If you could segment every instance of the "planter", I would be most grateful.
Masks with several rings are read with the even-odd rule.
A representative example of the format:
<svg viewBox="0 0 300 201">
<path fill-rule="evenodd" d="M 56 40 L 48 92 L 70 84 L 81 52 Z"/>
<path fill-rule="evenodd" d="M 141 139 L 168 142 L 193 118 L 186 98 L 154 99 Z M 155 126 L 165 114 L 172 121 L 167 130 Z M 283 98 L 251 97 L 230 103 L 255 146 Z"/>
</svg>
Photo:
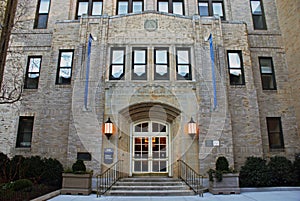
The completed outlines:
<svg viewBox="0 0 300 201">
<path fill-rule="evenodd" d="M 238 194 L 240 193 L 239 182 L 239 174 L 237 173 L 225 173 L 227 174 L 223 174 L 223 178 L 222 181 L 218 182 L 216 178 L 214 176 L 214 181 L 210 181 L 209 192 L 213 194 Z"/>
<path fill-rule="evenodd" d="M 90 194 L 92 190 L 91 187 L 91 183 L 92 175 L 90 174 L 79 174 L 67 173 L 63 173 L 63 180 L 62 185 L 61 194 L 80 195 L 88 195 Z"/>
</svg>

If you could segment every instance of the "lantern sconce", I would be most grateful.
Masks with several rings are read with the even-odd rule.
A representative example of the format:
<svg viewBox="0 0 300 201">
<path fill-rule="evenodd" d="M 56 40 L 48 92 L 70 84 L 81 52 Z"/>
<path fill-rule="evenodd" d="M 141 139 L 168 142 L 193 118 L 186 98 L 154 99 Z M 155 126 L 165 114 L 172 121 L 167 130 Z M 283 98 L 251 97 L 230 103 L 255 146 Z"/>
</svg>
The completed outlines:
<svg viewBox="0 0 300 201">
<path fill-rule="evenodd" d="M 108 120 L 104 123 L 104 131 L 103 131 L 105 136 L 106 136 L 108 140 L 109 140 L 112 135 L 113 135 L 114 131 L 114 126 L 112 122 L 108 116 Z"/>
<path fill-rule="evenodd" d="M 188 123 L 187 127 L 187 131 L 188 135 L 190 135 L 192 139 L 193 139 L 198 132 L 197 126 L 195 121 L 194 121 L 192 117 L 191 118 L 191 119 Z"/>
</svg>

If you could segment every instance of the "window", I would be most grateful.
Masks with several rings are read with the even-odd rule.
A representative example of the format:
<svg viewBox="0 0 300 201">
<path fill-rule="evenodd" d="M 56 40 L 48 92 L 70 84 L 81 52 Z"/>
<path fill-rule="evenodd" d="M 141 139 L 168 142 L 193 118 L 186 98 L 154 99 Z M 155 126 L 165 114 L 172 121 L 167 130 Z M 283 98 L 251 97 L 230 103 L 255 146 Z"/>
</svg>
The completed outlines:
<svg viewBox="0 0 300 201">
<path fill-rule="evenodd" d="M 228 67 L 229 67 L 230 83 L 232 85 L 243 85 L 245 84 L 243 68 L 242 52 L 240 51 L 227 51 Z"/>
<path fill-rule="evenodd" d="M 276 90 L 276 84 L 274 70 L 273 65 L 272 58 L 264 57 L 260 57 L 259 60 L 261 74 L 262 86 L 264 90 Z"/>
<path fill-rule="evenodd" d="M 184 15 L 184 5 L 183 0 L 159 0 L 158 3 L 158 11 L 163 12 L 172 13 L 182 15 Z"/>
<path fill-rule="evenodd" d="M 50 0 L 39 0 L 38 3 L 37 12 L 35 20 L 34 28 L 41 29 L 46 29 L 47 27 L 48 18 L 50 5 Z"/>
<path fill-rule="evenodd" d="M 18 129 L 16 147 L 19 148 L 29 148 L 31 147 L 31 143 L 32 137 L 33 127 L 34 117 L 30 116 L 21 116 L 19 119 L 19 127 Z"/>
<path fill-rule="evenodd" d="M 143 10 L 143 1 L 139 0 L 118 0 L 117 16 L 119 14 L 135 13 L 138 12 L 142 12 Z"/>
<path fill-rule="evenodd" d="M 59 55 L 58 68 L 57 73 L 56 84 L 70 84 L 71 82 L 72 71 L 73 59 L 73 50 L 60 50 Z"/>
<path fill-rule="evenodd" d="M 177 48 L 176 53 L 176 65 L 177 79 L 180 80 L 192 80 L 191 68 L 190 57 L 190 53 L 189 49 L 185 48 Z"/>
<path fill-rule="evenodd" d="M 135 48 L 133 49 L 132 64 L 132 80 L 147 80 L 147 49 L 143 48 Z"/>
<path fill-rule="evenodd" d="M 168 48 L 155 48 L 154 51 L 154 63 L 155 68 L 154 79 L 157 80 L 169 80 L 169 57 Z"/>
<path fill-rule="evenodd" d="M 110 80 L 119 80 L 124 79 L 125 67 L 125 48 L 112 48 L 111 51 L 111 61 L 109 77 Z"/>
<path fill-rule="evenodd" d="M 268 117 L 266 118 L 267 122 L 267 125 L 269 141 L 269 145 L 270 149 L 283 149 L 284 147 L 283 135 L 282 133 L 281 118 L 279 117 Z"/>
<path fill-rule="evenodd" d="M 40 72 L 42 57 L 40 56 L 30 56 L 29 58 L 28 56 L 27 70 L 25 80 L 24 88 L 27 89 L 36 89 L 38 88 L 38 84 L 39 80 Z"/>
<path fill-rule="evenodd" d="M 253 22 L 254 28 L 254 29 L 263 30 L 267 29 L 264 14 L 263 7 L 261 1 L 262 0 L 250 0 L 252 15 Z"/>
<path fill-rule="evenodd" d="M 102 0 L 78 0 L 77 5 L 77 12 L 76 19 L 80 18 L 83 14 L 89 15 L 96 16 L 102 15 L 102 8 L 103 4 Z"/>
<path fill-rule="evenodd" d="M 218 15 L 223 21 L 225 18 L 224 13 L 224 9 L 223 0 L 199 0 L 198 3 L 199 15 L 202 16 L 214 16 Z"/>
</svg>

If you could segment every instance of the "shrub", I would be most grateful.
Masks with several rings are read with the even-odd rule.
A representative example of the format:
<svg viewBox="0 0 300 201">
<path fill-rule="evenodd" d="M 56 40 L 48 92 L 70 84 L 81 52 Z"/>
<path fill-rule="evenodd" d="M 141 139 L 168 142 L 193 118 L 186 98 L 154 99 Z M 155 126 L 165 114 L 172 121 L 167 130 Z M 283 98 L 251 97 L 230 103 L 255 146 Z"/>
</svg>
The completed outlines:
<svg viewBox="0 0 300 201">
<path fill-rule="evenodd" d="M 286 186 L 293 185 L 294 172 L 294 168 L 292 162 L 286 158 L 281 156 L 270 157 L 270 163 L 269 161 L 268 166 L 270 173 L 272 176 L 270 181 L 272 186 Z"/>
<path fill-rule="evenodd" d="M 241 187 L 258 187 L 269 186 L 270 184 L 270 176 L 267 164 L 266 165 L 266 160 L 263 159 L 258 157 L 248 157 L 246 161 L 244 166 L 241 167 L 239 178 Z"/>
<path fill-rule="evenodd" d="M 0 154 L 0 183 L 4 183 L 8 182 L 8 172 L 10 163 L 10 159 L 4 154 L 1 151 Z"/>
<path fill-rule="evenodd" d="M 216 170 L 219 171 L 223 171 L 221 172 L 225 171 L 229 171 L 229 164 L 227 159 L 223 156 L 220 157 L 219 156 L 216 162 Z"/>
<path fill-rule="evenodd" d="M 62 165 L 58 160 L 50 158 L 48 159 L 44 159 L 44 167 L 42 177 L 41 179 L 42 183 L 52 186 L 58 187 L 62 187 L 61 186 L 63 167 Z"/>
<path fill-rule="evenodd" d="M 300 185 L 300 153 L 298 154 L 296 154 L 294 164 L 293 162 L 294 169 L 295 179 L 295 183 L 296 185 Z"/>
<path fill-rule="evenodd" d="M 15 181 L 13 184 L 12 190 L 13 189 L 15 191 L 23 191 L 28 192 L 32 190 L 33 184 L 30 180 L 26 179 L 22 179 Z"/>
<path fill-rule="evenodd" d="M 86 171 L 86 167 L 83 161 L 82 160 L 78 160 L 72 165 L 72 169 L 73 173 L 85 173 Z"/>
<path fill-rule="evenodd" d="M 41 179 L 44 172 L 45 167 L 45 163 L 44 162 L 41 158 L 42 157 L 36 156 L 32 156 L 30 157 L 25 159 L 24 162 L 24 178 L 30 179 L 31 180 L 35 183 L 37 184 L 41 183 Z"/>
</svg>

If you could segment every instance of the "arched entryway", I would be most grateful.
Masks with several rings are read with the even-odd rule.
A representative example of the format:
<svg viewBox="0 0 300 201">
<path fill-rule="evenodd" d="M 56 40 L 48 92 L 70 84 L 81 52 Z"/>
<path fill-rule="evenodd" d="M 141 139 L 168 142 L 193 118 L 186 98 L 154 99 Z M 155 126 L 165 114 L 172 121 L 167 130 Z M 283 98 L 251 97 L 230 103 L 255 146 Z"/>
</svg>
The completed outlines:
<svg viewBox="0 0 300 201">
<path fill-rule="evenodd" d="M 130 168 L 129 173 L 130 176 L 135 175 L 165 175 L 172 176 L 172 142 L 172 129 L 176 124 L 176 120 L 179 116 L 181 112 L 176 108 L 167 104 L 151 102 L 141 103 L 132 105 L 124 109 L 120 113 L 123 117 L 122 119 L 127 121 L 130 127 L 129 144 L 130 142 L 129 153 L 130 151 L 129 164 Z"/>
</svg>

